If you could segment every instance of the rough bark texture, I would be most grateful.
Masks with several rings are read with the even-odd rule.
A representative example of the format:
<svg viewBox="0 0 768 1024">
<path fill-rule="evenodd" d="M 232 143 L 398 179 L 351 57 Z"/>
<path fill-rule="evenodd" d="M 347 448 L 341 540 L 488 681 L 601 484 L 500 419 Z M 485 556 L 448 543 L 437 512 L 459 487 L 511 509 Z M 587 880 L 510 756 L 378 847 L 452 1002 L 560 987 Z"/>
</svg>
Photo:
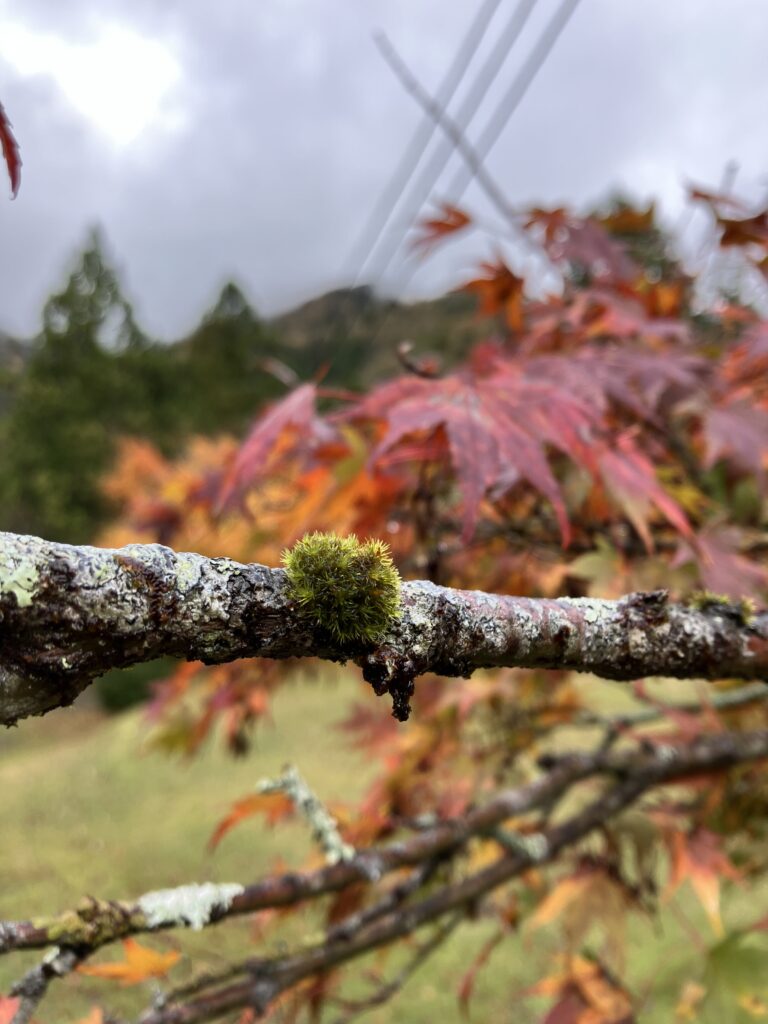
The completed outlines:
<svg viewBox="0 0 768 1024">
<path fill-rule="evenodd" d="M 247 657 L 277 658 L 311 656 L 334 660 L 355 660 L 377 693 L 391 692 L 396 717 L 406 718 L 414 679 L 425 672 L 463 677 L 484 666 L 539 667 L 587 671 L 616 680 L 647 676 L 768 678 L 768 613 L 749 615 L 739 606 L 714 601 L 702 607 L 670 604 L 664 591 L 632 595 L 618 601 L 583 599 L 539 600 L 454 590 L 421 581 L 402 584 L 402 616 L 379 642 L 365 647 L 338 644 L 291 601 L 283 570 L 175 551 L 160 545 L 132 545 L 116 550 L 52 543 L 33 537 L 0 533 L 0 722 L 5 724 L 70 703 L 93 679 L 110 669 L 169 655 L 212 664 Z"/>
</svg>

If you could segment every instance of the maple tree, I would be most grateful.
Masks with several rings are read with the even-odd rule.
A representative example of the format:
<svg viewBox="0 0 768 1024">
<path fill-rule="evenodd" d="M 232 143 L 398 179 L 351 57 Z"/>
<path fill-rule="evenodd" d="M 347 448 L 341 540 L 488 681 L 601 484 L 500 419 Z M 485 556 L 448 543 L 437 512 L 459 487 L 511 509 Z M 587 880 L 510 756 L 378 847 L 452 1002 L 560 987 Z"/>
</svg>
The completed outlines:
<svg viewBox="0 0 768 1024">
<path fill-rule="evenodd" d="M 768 750 L 767 474 L 768 464 L 768 323 L 754 306 L 722 294 L 711 307 L 695 306 L 695 279 L 675 260 L 650 208 L 619 204 L 603 215 L 582 216 L 563 209 L 502 210 L 562 284 L 557 295 L 536 298 L 499 247 L 466 285 L 499 330 L 444 373 L 405 354 L 403 374 L 356 395 L 305 382 L 259 414 L 245 438 L 194 439 L 180 458 L 168 458 L 147 441 L 127 439 L 104 489 L 123 512 L 101 537 L 102 552 L 7 535 L 2 543 L 4 647 L 0 664 L 3 722 L 67 703 L 101 671 L 166 654 L 190 658 L 158 686 L 149 711 L 157 744 L 193 754 L 219 726 L 233 753 L 243 753 L 297 657 L 314 656 L 357 664 L 377 695 L 391 694 L 395 716 L 367 693 L 341 723 L 345 737 L 378 766 L 364 796 L 324 807 L 295 770 L 264 783 L 211 823 L 210 847 L 239 840 L 246 829 L 304 818 L 324 862 L 224 886 L 201 884 L 108 901 L 90 897 L 64 914 L 0 923 L 0 953 L 56 947 L 0 1001 L 5 1020 L 28 1020 L 54 981 L 73 972 L 129 983 L 166 975 L 180 957 L 141 946 L 134 936 L 258 914 L 258 943 L 289 914 L 314 903 L 321 935 L 270 957 L 258 954 L 162 991 L 140 1018 L 144 1024 L 336 1015 L 346 1020 L 387 1001 L 463 921 L 481 914 L 495 926 L 456 985 L 458 1003 L 470 1014 L 476 979 L 514 934 L 553 936 L 552 970 L 517 998 L 544 1000 L 545 1024 L 628 1024 L 642 1017 L 642 992 L 654 980 L 633 975 L 626 929 L 632 918 L 658 914 L 688 884 L 702 908 L 702 972 L 680 990 L 679 1019 L 752 1019 L 765 1012 L 765 988 L 751 942 L 767 929 L 765 919 L 730 922 L 722 901 L 729 884 L 756 885 L 768 868 L 764 853 Z M 387 541 L 405 582 L 392 624 L 364 640 L 318 622 L 292 594 L 279 564 L 283 550 L 314 530 Z M 712 213 L 720 247 L 743 250 L 745 270 L 760 274 L 768 259 L 766 216 L 729 197 L 694 188 L 690 197 Z M 344 967 L 372 951 L 400 948 L 398 964 L 361 997 L 344 988 Z M 472 214 L 447 204 L 423 223 L 418 248 L 430 248 L 474 229 Z M 623 681 L 624 710 L 607 710 L 593 683 L 578 684 L 576 670 Z M 125 960 L 91 965 L 92 954 L 122 939 Z M 679 692 L 671 677 L 712 681 Z"/>
</svg>

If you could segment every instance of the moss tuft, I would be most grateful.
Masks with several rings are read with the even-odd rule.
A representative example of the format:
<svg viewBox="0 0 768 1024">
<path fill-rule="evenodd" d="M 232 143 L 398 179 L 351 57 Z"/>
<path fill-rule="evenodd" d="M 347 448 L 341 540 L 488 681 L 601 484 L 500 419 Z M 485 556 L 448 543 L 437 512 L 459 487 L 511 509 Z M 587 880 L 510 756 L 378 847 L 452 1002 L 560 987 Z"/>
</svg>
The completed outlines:
<svg viewBox="0 0 768 1024">
<path fill-rule="evenodd" d="M 341 537 L 333 534 L 313 533 L 305 536 L 283 554 L 282 561 L 288 577 L 291 597 L 298 602 L 304 613 L 341 643 L 376 641 L 400 614 L 400 576 L 393 562 L 387 545 L 379 540 L 359 541 L 356 536 Z"/>
</svg>

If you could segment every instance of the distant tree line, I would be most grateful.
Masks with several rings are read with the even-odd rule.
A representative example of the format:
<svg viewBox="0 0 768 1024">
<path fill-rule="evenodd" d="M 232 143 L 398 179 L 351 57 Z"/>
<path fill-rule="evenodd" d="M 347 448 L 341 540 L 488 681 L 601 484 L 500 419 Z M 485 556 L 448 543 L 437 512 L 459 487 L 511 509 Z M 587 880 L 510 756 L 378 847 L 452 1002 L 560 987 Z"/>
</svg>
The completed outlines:
<svg viewBox="0 0 768 1024">
<path fill-rule="evenodd" d="M 288 384 L 320 374 L 333 387 L 360 387 L 387 362 L 395 369 L 395 342 L 412 326 L 402 322 L 405 314 L 425 343 L 445 348 L 443 325 L 455 320 L 456 306 L 467 312 L 462 325 L 451 332 L 462 349 L 479 333 L 480 325 L 473 322 L 469 296 L 456 296 L 411 307 L 378 301 L 368 287 L 332 292 L 271 323 L 263 322 L 234 283 L 225 284 L 216 302 L 189 337 L 169 344 L 150 339 L 139 327 L 114 270 L 110 267 L 99 232 L 92 232 L 64 287 L 45 302 L 39 336 L 22 346 L 8 339 L 0 356 L 0 528 L 75 543 L 90 541 L 111 513 L 99 481 L 110 465 L 117 438 L 132 435 L 152 440 L 166 455 L 176 454 L 191 435 L 242 434 L 265 403 L 285 393 Z"/>
</svg>

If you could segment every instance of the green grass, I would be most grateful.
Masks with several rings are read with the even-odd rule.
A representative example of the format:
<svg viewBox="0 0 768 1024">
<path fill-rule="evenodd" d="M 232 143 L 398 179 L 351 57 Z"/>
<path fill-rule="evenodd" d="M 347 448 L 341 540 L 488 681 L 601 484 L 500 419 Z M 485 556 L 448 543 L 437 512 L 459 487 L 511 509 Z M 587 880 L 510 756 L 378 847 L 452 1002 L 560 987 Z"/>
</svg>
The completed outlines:
<svg viewBox="0 0 768 1024">
<path fill-rule="evenodd" d="M 332 726 L 362 694 L 356 681 L 324 674 L 314 681 L 300 680 L 284 688 L 275 699 L 273 724 L 259 728 L 253 750 L 246 759 L 233 759 L 214 741 L 192 760 L 180 760 L 146 749 L 146 725 L 139 710 L 108 719 L 82 708 L 59 712 L 0 735 L 0 790 L 3 808 L 0 850 L 0 919 L 26 918 L 66 909 L 88 894 L 104 898 L 130 898 L 151 889 L 197 881 L 249 881 L 257 879 L 281 858 L 287 867 L 300 867 L 310 851 L 309 839 L 299 823 L 269 829 L 254 818 L 227 836 L 213 856 L 205 850 L 211 831 L 233 800 L 247 794 L 259 778 L 277 775 L 286 762 L 295 763 L 324 800 L 356 797 L 371 777 L 372 765 L 361 755 L 348 751 Z M 673 1019 L 681 982 L 701 972 L 701 957 L 678 918 L 665 911 L 659 922 L 635 922 L 630 930 L 629 975 L 635 991 L 648 993 L 640 1021 L 663 1024 Z M 545 1002 L 522 998 L 523 990 L 552 968 L 553 934 L 540 931 L 510 937 L 498 948 L 479 979 L 472 1005 L 472 1019 L 533 1024 L 543 1018 Z M 373 1024 L 394 1020 L 407 1024 L 460 1019 L 455 997 L 458 982 L 492 929 L 488 921 L 468 921 L 410 981 L 395 1002 L 365 1017 Z M 152 982 L 125 989 L 97 979 L 75 976 L 54 988 L 37 1018 L 40 1024 L 69 1024 L 82 1018 L 97 1001 L 122 1014 L 136 1013 L 152 996 Z M 279 952 L 278 937 L 256 945 L 250 921 L 229 921 L 200 935 L 180 931 L 156 935 L 145 941 L 157 949 L 177 948 L 213 969 L 246 955 Z M 0 993 L 40 958 L 38 954 L 10 955 L 0 960 Z M 753 919 L 760 904 L 755 892 L 743 892 L 726 905 L 726 919 Z M 686 893 L 680 906 L 704 937 L 708 930 L 698 904 Z M 311 913 L 294 921 L 282 936 L 297 940 L 316 929 Z M 353 989 L 364 992 L 363 970 L 381 964 L 381 953 L 354 967 Z M 190 959 L 186 956 L 170 977 L 177 982 L 189 976 Z M 104 950 L 99 959 L 114 959 L 120 949 Z M 384 964 L 390 972 L 400 960 L 399 952 Z"/>
</svg>

